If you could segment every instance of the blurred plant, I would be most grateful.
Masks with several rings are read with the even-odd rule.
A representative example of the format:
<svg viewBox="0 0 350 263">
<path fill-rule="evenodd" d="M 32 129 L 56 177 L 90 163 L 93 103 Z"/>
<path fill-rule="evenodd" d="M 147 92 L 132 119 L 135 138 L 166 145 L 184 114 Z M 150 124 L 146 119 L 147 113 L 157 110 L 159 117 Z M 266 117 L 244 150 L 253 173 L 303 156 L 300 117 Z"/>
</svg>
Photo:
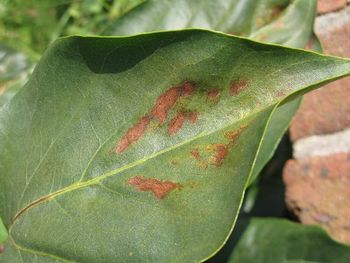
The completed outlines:
<svg viewBox="0 0 350 263">
<path fill-rule="evenodd" d="M 31 70 L 49 45 L 60 36 L 75 35 L 98 35 L 103 31 L 120 16 L 144 0 L 54 0 L 50 1 L 40 0 L 2 0 L 0 3 L 0 94 L 0 107 L 12 98 L 19 89 L 27 80 Z"/>
<path fill-rule="evenodd" d="M 87 0 L 83 1 L 79 0 L 63 0 L 45 1 L 41 0 L 37 1 L 9 0 L 2 0 L 0 3 L 0 35 L 1 43 L 6 45 L 15 50 L 22 52 L 32 61 L 37 61 L 48 45 L 58 37 L 75 34 L 94 35 L 98 34 L 102 31 L 113 21 L 118 17 L 136 5 L 142 2 L 142 0 Z"/>
</svg>

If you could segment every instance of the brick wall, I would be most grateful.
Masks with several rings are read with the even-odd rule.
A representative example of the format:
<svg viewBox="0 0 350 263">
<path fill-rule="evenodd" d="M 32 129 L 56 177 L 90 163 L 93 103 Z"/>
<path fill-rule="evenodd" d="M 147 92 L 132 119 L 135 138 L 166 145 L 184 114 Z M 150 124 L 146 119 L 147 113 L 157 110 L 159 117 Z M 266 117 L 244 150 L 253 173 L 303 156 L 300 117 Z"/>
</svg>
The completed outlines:
<svg viewBox="0 0 350 263">
<path fill-rule="evenodd" d="M 293 143 L 294 159 L 287 162 L 283 175 L 286 186 L 286 201 L 288 206 L 304 224 L 318 224 L 323 227 L 337 240 L 350 243 L 350 120 L 350 76 L 332 83 L 305 96 L 301 107 L 291 124 L 290 131 L 290 136 Z M 315 30 L 323 45 L 324 53 L 350 58 L 350 0 L 319 0 L 318 7 L 319 15 L 316 20 Z"/>
</svg>

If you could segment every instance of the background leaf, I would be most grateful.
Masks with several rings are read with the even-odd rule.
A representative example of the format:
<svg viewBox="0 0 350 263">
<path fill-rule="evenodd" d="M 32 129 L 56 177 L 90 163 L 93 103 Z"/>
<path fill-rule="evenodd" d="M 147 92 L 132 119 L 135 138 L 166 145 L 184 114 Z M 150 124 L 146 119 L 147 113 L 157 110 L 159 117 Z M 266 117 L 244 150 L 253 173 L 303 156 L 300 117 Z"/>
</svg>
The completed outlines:
<svg viewBox="0 0 350 263">
<path fill-rule="evenodd" d="M 7 231 L 0 217 L 0 244 L 1 244 L 6 241 L 7 237 L 8 236 Z"/>
<path fill-rule="evenodd" d="M 10 234 L 2 259 L 6 262 L 20 253 L 28 258 L 37 256 L 86 262 L 95 261 L 195 261 L 207 258 L 219 249 L 232 229 L 233 219 L 237 216 L 245 188 L 266 123 L 277 104 L 290 94 L 310 87 L 315 88 L 334 79 L 350 74 L 350 61 L 282 47 L 262 44 L 218 33 L 199 30 L 175 31 L 121 38 L 72 37 L 59 40 L 50 48 L 36 68 L 29 82 L 0 112 L 0 213 Z M 177 121 L 182 118 L 182 127 Z"/>
<path fill-rule="evenodd" d="M 349 262 L 350 258 L 350 247 L 336 242 L 329 237 L 321 228 L 314 226 L 306 226 L 280 219 L 259 219 L 255 218 L 250 221 L 247 229 L 242 238 L 239 242 L 229 262 L 233 263 L 238 262 L 254 263 L 277 262 L 334 262 L 341 263 Z"/>
</svg>

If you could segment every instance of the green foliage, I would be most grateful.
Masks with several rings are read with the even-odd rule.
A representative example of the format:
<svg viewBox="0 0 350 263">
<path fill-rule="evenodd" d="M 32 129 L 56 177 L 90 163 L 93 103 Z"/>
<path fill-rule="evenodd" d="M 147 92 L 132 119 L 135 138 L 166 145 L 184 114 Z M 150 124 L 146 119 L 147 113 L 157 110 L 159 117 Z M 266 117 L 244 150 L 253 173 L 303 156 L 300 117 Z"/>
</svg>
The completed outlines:
<svg viewBox="0 0 350 263">
<path fill-rule="evenodd" d="M 37 61 L 48 45 L 58 37 L 73 34 L 89 34 L 87 35 L 99 34 L 113 20 L 136 5 L 142 2 L 142 0 L 121 0 L 117 1 L 95 0 L 55 0 L 51 1 L 37 0 L 4 0 L 0 2 L 0 38 L 2 43 L 8 46 L 24 53 L 33 61 Z"/>
<path fill-rule="evenodd" d="M 0 213 L 6 227 L 0 221 L 0 243 L 6 240 L 9 228 L 9 238 L 0 257 L 0 262 L 116 262 L 168 262 L 193 262 L 207 259 L 223 246 L 236 222 L 247 186 L 252 182 L 233 236 L 224 251 L 232 253 L 231 262 L 278 262 L 285 259 L 293 262 L 331 260 L 337 252 L 342 254 L 345 262 L 349 254 L 349 248 L 334 242 L 321 230 L 278 220 L 249 218 L 264 215 L 281 216 L 280 207 L 271 212 L 266 208 L 276 196 L 278 183 L 255 178 L 270 158 L 300 103 L 300 95 L 334 79 L 350 74 L 350 64 L 348 60 L 258 43 L 218 33 L 198 30 L 146 34 L 132 37 L 70 37 L 56 41 L 45 54 L 24 89 L 0 111 Z M 147 32 L 198 27 L 244 36 L 257 40 L 301 48 L 307 46 L 320 52 L 320 44 L 312 31 L 316 4 L 315 0 L 208 1 L 162 0 L 148 0 L 118 19 L 118 17 L 143 1 L 72 1 L 66 0 L 44 1 L 14 1 L 0 2 L 0 36 L 3 42 L 21 52 L 4 47 L 0 49 L 0 64 L 5 66 L 0 81 L 0 107 L 12 97 L 26 78 L 31 64 L 36 62 L 48 45 L 59 36 L 75 34 L 88 35 L 101 33 L 121 36 Z M 322 246 L 323 252 L 317 255 L 317 249 L 310 240 Z M 213 262 L 228 262 L 217 257 Z M 302 247 L 304 254 L 294 253 Z M 284 244 L 283 250 L 276 244 Z"/>
<path fill-rule="evenodd" d="M 59 37 L 73 34 L 92 35 L 97 35 L 118 17 L 136 5 L 142 2 L 142 0 L 120 0 L 116 1 L 94 0 L 55 0 L 51 1 L 37 0 L 4 0 L 0 2 L 0 37 L 1 41 L 0 46 L 0 107 L 12 98 L 27 80 L 33 65 L 39 60 L 42 54 L 50 43 Z"/>
<path fill-rule="evenodd" d="M 298 94 L 350 73 L 350 61 L 282 47 L 262 44 L 224 34 L 195 30 L 147 34 L 133 37 L 102 38 L 72 37 L 59 40 L 50 48 L 37 67 L 28 84 L 0 112 L 0 151 L 1 204 L 0 212 L 11 237 L 5 248 L 4 261 L 17 256 L 19 249 L 28 261 L 37 256 L 79 261 L 122 261 L 128 258 L 133 261 L 176 261 L 185 262 L 205 259 L 217 251 L 232 230 L 233 219 L 237 216 L 259 147 L 262 133 L 271 114 L 282 100 L 291 94 Z M 174 122 L 181 113 L 185 114 L 183 126 L 179 128 Z M 212 100 L 209 92 L 220 92 L 219 101 Z M 197 120 L 191 121 L 191 113 L 197 114 Z M 91 250 L 91 239 L 95 244 Z"/>
<path fill-rule="evenodd" d="M 1 244 L 6 241 L 8 236 L 7 231 L 0 217 L 0 244 Z"/>
<path fill-rule="evenodd" d="M 229 261 L 231 263 L 254 263 L 277 262 L 328 262 L 345 263 L 350 261 L 350 251 L 349 247 L 334 241 L 321 229 L 315 226 L 305 226 L 284 220 L 283 219 L 252 219 L 249 223 L 246 231 L 236 247 Z"/>
</svg>

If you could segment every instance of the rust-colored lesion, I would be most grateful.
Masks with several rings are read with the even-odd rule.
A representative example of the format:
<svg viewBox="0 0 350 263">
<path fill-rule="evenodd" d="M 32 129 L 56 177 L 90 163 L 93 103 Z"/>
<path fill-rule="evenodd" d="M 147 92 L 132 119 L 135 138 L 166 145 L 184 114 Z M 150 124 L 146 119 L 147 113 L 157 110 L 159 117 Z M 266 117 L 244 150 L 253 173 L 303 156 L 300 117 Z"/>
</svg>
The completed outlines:
<svg viewBox="0 0 350 263">
<path fill-rule="evenodd" d="M 131 144 L 137 141 L 146 131 L 149 125 L 151 120 L 149 116 L 145 116 L 140 119 L 138 123 L 137 123 L 126 132 L 126 133 L 121 139 L 118 143 L 115 149 L 115 152 L 120 154 L 124 152 L 129 146 Z"/>
<path fill-rule="evenodd" d="M 4 251 L 4 246 L 0 244 L 0 253 L 1 255 Z"/>
<path fill-rule="evenodd" d="M 211 164 L 217 166 L 221 166 L 223 163 L 228 154 L 228 149 L 227 145 L 223 144 L 214 144 L 215 154 L 211 160 Z"/>
<path fill-rule="evenodd" d="M 208 98 L 213 99 L 218 98 L 220 95 L 220 91 L 216 89 L 214 89 L 207 92 L 207 94 Z"/>
<path fill-rule="evenodd" d="M 168 133 L 171 135 L 173 135 L 177 133 L 182 127 L 185 121 L 186 117 L 186 113 L 181 111 L 171 120 L 168 126 Z"/>
<path fill-rule="evenodd" d="M 145 191 L 151 191 L 157 199 L 164 199 L 169 193 L 175 189 L 181 189 L 183 185 L 169 181 L 155 179 L 153 178 L 148 178 L 141 176 L 136 176 L 134 177 L 133 177 L 128 180 L 128 184 L 133 186 L 135 187 L 140 191 L 144 192 Z"/>
<path fill-rule="evenodd" d="M 231 82 L 230 89 L 230 95 L 232 96 L 236 96 L 248 86 L 248 82 L 245 80 L 235 80 Z"/>
<path fill-rule="evenodd" d="M 168 133 L 169 135 L 173 135 L 179 132 L 183 126 L 186 120 L 188 120 L 191 124 L 195 124 L 198 118 L 198 114 L 197 112 L 193 112 L 179 111 L 176 116 L 172 119 L 168 125 Z"/>
<path fill-rule="evenodd" d="M 236 145 L 239 137 L 244 132 L 248 125 L 241 125 L 239 128 L 234 130 L 225 132 L 224 137 L 226 140 L 220 143 L 213 143 L 206 146 L 205 147 L 201 146 L 192 149 L 190 153 L 192 158 L 196 161 L 198 167 L 206 169 L 210 165 L 218 167 L 222 165 L 225 161 L 229 153 L 229 151 L 233 149 Z"/>
<path fill-rule="evenodd" d="M 198 148 L 195 148 L 191 150 L 190 155 L 191 153 L 191 158 L 193 158 L 196 162 L 199 168 L 206 169 L 208 167 L 208 163 L 206 161 L 201 155 Z"/>
<path fill-rule="evenodd" d="M 226 132 L 224 136 L 228 141 L 228 146 L 233 147 L 235 145 L 237 140 L 245 129 L 247 128 L 247 125 L 241 125 L 238 129 L 231 131 Z"/>
<path fill-rule="evenodd" d="M 191 96 L 195 90 L 195 86 L 192 82 L 187 81 L 183 85 L 171 88 L 159 97 L 158 98 L 149 115 L 156 119 L 162 124 L 166 120 L 169 110 L 173 107 L 180 97 L 185 96 Z"/>
<path fill-rule="evenodd" d="M 193 112 L 189 112 L 188 114 L 188 118 L 191 124 L 195 124 L 197 122 L 199 113 L 197 112 L 191 111 Z"/>
<path fill-rule="evenodd" d="M 198 149 L 196 149 L 198 148 L 194 149 L 191 151 L 191 155 L 194 159 L 199 160 L 200 160 L 201 157 Z"/>
<path fill-rule="evenodd" d="M 207 101 L 210 103 L 215 103 L 219 102 L 220 98 L 221 95 L 219 90 L 217 89 L 214 89 L 207 91 L 206 95 L 207 97 Z"/>
<path fill-rule="evenodd" d="M 170 88 L 163 94 L 158 97 L 154 105 L 147 115 L 143 116 L 135 125 L 128 129 L 128 130 L 118 142 L 113 152 L 120 154 L 126 151 L 129 146 L 137 141 L 144 135 L 148 128 L 151 121 L 154 120 L 160 123 L 160 124 L 164 123 L 167 118 L 169 112 L 174 106 L 180 97 L 191 96 L 195 90 L 195 86 L 193 82 L 186 81 L 182 85 Z M 184 120 L 183 113 L 179 113 L 179 116 L 175 117 L 169 125 L 168 130 L 169 134 L 173 134 L 177 132 L 182 127 Z"/>
</svg>

